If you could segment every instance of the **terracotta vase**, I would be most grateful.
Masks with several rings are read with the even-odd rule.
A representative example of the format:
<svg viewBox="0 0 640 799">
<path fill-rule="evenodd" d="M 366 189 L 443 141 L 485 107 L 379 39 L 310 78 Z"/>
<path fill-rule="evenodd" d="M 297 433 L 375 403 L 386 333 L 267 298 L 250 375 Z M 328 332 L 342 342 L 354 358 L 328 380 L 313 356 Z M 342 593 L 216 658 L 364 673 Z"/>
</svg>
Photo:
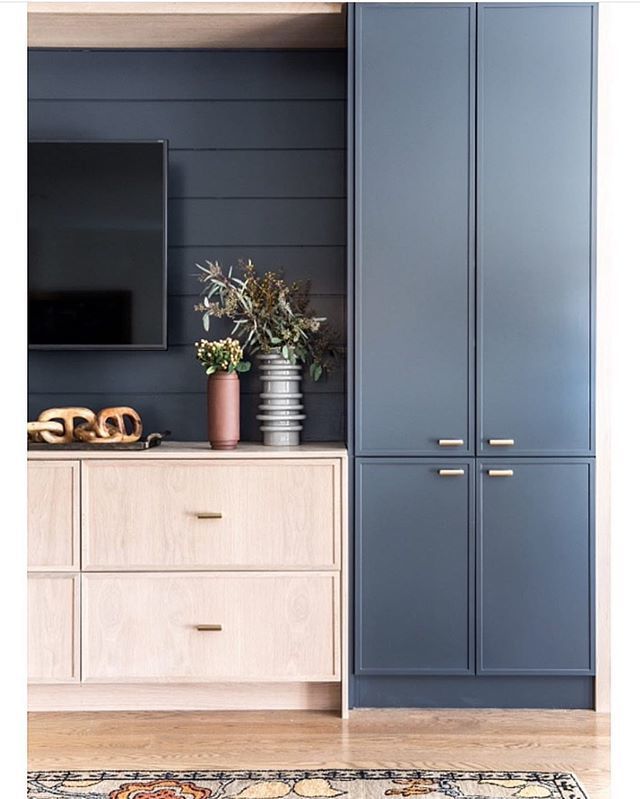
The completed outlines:
<svg viewBox="0 0 640 799">
<path fill-rule="evenodd" d="M 212 449 L 227 450 L 236 449 L 240 436 L 240 383 L 237 373 L 217 372 L 208 377 L 208 439 Z"/>
</svg>

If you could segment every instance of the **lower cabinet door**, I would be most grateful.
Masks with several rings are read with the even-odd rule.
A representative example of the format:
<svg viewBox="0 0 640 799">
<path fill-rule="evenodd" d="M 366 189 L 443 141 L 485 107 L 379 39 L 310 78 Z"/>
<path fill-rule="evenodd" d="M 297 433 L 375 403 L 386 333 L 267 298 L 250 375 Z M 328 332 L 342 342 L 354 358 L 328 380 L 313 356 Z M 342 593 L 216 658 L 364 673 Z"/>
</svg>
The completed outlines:
<svg viewBox="0 0 640 799">
<path fill-rule="evenodd" d="M 192 573 L 172 573 L 87 574 L 83 576 L 83 681 L 96 682 L 317 681 L 336 681 L 340 679 L 340 615 L 339 572 Z"/>
<path fill-rule="evenodd" d="M 76 682 L 80 680 L 79 665 L 79 576 L 69 574 L 35 574 L 28 577 L 28 681 L 34 683 L 59 683 Z"/>
<path fill-rule="evenodd" d="M 424 459 L 359 459 L 356 468 L 356 674 L 446 674 L 469 673 L 474 669 L 473 643 L 473 537 L 471 528 L 474 477 L 472 461 Z"/>
<path fill-rule="evenodd" d="M 593 665 L 593 461 L 556 459 L 497 460 L 480 463 L 477 485 L 478 497 L 478 673 L 489 674 L 592 674 Z"/>
</svg>

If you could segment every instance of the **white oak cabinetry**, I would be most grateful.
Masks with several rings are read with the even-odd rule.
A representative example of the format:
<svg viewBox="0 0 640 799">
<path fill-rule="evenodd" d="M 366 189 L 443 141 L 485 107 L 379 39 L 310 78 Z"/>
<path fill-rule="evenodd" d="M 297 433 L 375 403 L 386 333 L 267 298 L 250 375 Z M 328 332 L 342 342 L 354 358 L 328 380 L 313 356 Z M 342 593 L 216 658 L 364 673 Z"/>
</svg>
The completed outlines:
<svg viewBox="0 0 640 799">
<path fill-rule="evenodd" d="M 277 450 L 247 444 L 232 452 L 214 452 L 205 444 L 172 444 L 150 452 L 36 451 L 29 452 L 29 697 L 33 710 L 274 708 L 347 709 L 346 628 L 346 451 L 339 445 L 311 445 Z"/>
</svg>

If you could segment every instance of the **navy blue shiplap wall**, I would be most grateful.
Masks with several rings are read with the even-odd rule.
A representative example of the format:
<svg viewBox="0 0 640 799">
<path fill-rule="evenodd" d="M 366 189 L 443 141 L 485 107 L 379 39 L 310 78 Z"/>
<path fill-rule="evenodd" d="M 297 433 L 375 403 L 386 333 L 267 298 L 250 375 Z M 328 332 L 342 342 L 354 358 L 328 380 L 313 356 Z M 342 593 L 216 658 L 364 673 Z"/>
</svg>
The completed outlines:
<svg viewBox="0 0 640 799">
<path fill-rule="evenodd" d="M 140 410 L 147 431 L 170 429 L 175 440 L 206 439 L 205 377 L 193 354 L 193 342 L 204 335 L 199 315 L 192 310 L 199 291 L 194 263 L 217 259 L 227 266 L 250 257 L 261 270 L 282 267 L 288 279 L 311 279 L 313 306 L 345 335 L 345 227 L 345 54 L 338 51 L 39 51 L 29 52 L 29 130 L 31 139 L 169 139 L 168 352 L 31 352 L 29 356 L 29 419 L 46 407 L 68 405 L 106 406 L 128 404 Z M 327 379 L 315 384 L 305 379 L 305 440 L 342 440 L 344 436 L 344 369 L 342 363 Z M 255 417 L 260 389 L 256 371 L 242 376 L 242 439 L 255 440 L 261 437 Z M 228 329 L 220 324 L 209 336 L 226 335 Z"/>
</svg>

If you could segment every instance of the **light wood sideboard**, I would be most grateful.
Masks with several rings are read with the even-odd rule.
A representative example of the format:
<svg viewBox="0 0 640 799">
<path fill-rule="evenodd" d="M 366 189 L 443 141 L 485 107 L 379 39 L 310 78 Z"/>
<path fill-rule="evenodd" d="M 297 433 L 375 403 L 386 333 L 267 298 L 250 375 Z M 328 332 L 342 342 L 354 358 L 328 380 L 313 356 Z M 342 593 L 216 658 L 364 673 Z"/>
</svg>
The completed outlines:
<svg viewBox="0 0 640 799">
<path fill-rule="evenodd" d="M 30 450 L 28 472 L 29 488 L 29 706 L 31 710 L 340 709 L 345 716 L 348 708 L 347 583 L 347 457 L 343 445 L 323 444 L 278 449 L 245 443 L 232 452 L 212 451 L 207 444 L 165 444 L 151 451 Z"/>
</svg>

